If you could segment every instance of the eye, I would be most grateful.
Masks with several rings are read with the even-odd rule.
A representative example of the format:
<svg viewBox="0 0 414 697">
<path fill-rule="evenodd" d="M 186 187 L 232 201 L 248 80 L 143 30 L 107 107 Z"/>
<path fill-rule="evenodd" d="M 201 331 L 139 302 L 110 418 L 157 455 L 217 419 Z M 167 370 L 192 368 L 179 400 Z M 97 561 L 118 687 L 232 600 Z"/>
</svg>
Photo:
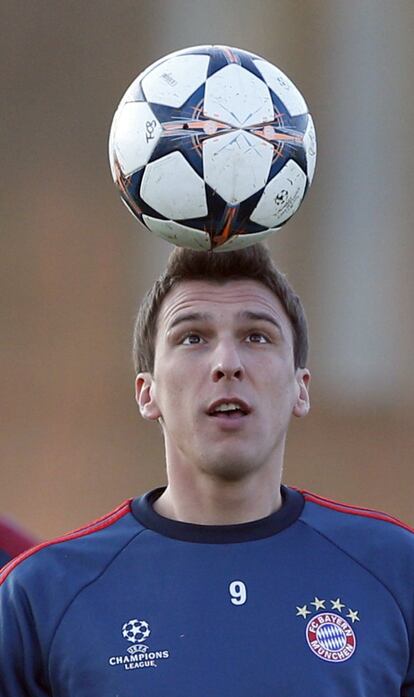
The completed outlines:
<svg viewBox="0 0 414 697">
<path fill-rule="evenodd" d="M 201 336 L 195 333 L 190 333 L 183 337 L 184 338 L 180 342 L 184 345 L 195 345 L 199 344 L 203 342 L 203 340 Z"/>
<path fill-rule="evenodd" d="M 266 335 L 261 332 L 252 332 L 246 337 L 246 341 L 249 343 L 258 343 L 262 344 L 269 343 L 269 339 Z"/>
</svg>

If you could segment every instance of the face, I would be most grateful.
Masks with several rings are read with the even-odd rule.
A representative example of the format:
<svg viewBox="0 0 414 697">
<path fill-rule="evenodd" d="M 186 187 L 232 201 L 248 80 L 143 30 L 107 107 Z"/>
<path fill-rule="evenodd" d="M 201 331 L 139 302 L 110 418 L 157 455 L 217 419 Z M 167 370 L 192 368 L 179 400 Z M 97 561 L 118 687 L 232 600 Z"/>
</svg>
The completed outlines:
<svg viewBox="0 0 414 697">
<path fill-rule="evenodd" d="M 158 319 L 154 371 L 138 375 L 136 384 L 138 405 L 144 418 L 160 421 L 163 429 L 170 477 L 176 467 L 229 480 L 242 478 L 260 469 L 281 467 L 286 435 L 291 415 L 304 416 L 309 409 L 308 386 L 309 374 L 307 369 L 294 369 L 292 328 L 280 301 L 267 287 L 255 280 L 230 280 L 223 284 L 199 280 L 181 282 L 171 290 L 162 303 Z"/>
</svg>

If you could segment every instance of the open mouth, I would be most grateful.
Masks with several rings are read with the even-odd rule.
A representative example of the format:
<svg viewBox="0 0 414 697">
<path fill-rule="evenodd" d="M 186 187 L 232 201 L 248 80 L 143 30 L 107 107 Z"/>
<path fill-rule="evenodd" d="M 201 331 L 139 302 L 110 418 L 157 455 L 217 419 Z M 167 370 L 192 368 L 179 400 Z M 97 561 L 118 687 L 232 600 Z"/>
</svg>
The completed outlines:
<svg viewBox="0 0 414 697">
<path fill-rule="evenodd" d="M 213 404 L 208 410 L 208 415 L 214 417 L 220 417 L 228 419 L 233 419 L 242 417 L 247 415 L 250 411 L 249 407 L 245 404 L 239 400 L 235 401 L 220 400 Z"/>
</svg>

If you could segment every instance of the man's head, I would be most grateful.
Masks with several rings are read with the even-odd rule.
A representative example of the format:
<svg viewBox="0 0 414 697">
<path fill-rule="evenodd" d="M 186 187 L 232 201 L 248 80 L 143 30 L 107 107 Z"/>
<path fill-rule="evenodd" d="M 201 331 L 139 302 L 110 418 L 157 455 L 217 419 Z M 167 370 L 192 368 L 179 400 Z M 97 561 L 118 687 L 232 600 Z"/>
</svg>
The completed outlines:
<svg viewBox="0 0 414 697">
<path fill-rule="evenodd" d="M 215 253 L 198 252 L 183 248 L 175 248 L 170 256 L 165 270 L 145 295 L 138 312 L 134 330 L 133 353 L 135 372 L 153 372 L 159 310 L 166 296 L 178 283 L 189 280 L 205 280 L 217 283 L 225 283 L 231 280 L 251 279 L 261 283 L 274 293 L 283 306 L 292 328 L 294 368 L 305 368 L 308 354 L 308 331 L 305 313 L 301 302 L 283 274 L 277 269 L 266 248 L 261 243 L 244 249 L 231 252 Z"/>
<path fill-rule="evenodd" d="M 256 472 L 275 474 L 281 470 L 286 434 L 292 416 L 305 416 L 309 407 L 308 385 L 310 372 L 306 369 L 307 345 L 306 319 L 301 304 L 284 277 L 274 266 L 266 249 L 260 245 L 242 251 L 214 254 L 177 249 L 171 255 L 166 270 L 147 295 L 140 309 L 135 332 L 136 396 L 142 417 L 162 424 L 170 479 L 180 471 L 187 484 L 192 477 L 204 476 L 228 480 L 248 478 Z"/>
</svg>

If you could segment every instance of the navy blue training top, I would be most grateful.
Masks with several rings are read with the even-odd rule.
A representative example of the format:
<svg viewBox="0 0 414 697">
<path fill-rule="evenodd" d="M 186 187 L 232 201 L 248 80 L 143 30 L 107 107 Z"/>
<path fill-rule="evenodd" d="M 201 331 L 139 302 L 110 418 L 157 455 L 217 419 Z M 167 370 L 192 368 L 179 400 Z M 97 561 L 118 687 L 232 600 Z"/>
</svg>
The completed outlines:
<svg viewBox="0 0 414 697">
<path fill-rule="evenodd" d="M 157 514 L 151 505 L 162 489 L 126 502 L 105 517 L 59 539 L 41 545 L 6 566 L 0 576 L 0 697 L 361 697 L 414 697 L 414 535 L 407 526 L 384 514 L 339 503 L 282 486 L 283 506 L 275 513 L 259 521 L 227 526 L 200 526 L 169 520 Z"/>
</svg>

